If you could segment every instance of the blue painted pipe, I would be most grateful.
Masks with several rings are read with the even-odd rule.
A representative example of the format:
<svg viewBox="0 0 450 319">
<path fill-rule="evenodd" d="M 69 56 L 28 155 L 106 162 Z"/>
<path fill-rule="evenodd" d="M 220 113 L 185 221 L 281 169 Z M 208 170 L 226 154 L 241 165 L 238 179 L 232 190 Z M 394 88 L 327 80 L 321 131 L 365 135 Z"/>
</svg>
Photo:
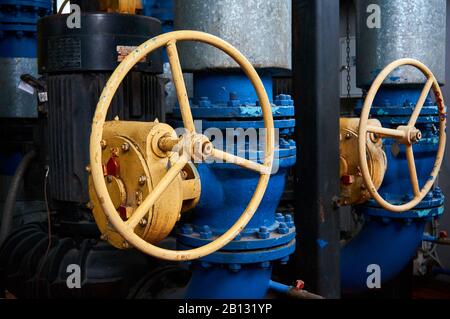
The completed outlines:
<svg viewBox="0 0 450 319">
<path fill-rule="evenodd" d="M 381 287 L 400 273 L 411 260 L 423 239 L 423 233 L 426 223 L 432 218 L 436 218 L 443 213 L 444 196 L 437 186 L 415 209 L 401 214 L 395 214 L 384 210 L 372 200 L 356 208 L 357 212 L 365 216 L 366 220 L 361 231 L 341 251 L 341 280 L 343 293 L 359 293 L 368 290 L 367 279 L 373 273 L 368 271 L 368 266 L 375 264 L 380 267 L 380 277 Z M 382 88 L 377 94 L 371 110 L 371 115 L 379 119 L 384 127 L 394 129 L 398 126 L 408 122 L 421 91 L 417 89 Z M 380 195 L 390 202 L 397 205 L 412 199 L 412 190 L 404 146 L 397 148 L 392 139 L 384 139 L 383 144 L 386 154 L 388 166 L 382 185 L 379 190 Z M 428 96 L 416 125 L 422 132 L 423 138 L 420 142 L 414 145 L 414 149 L 417 173 L 420 186 L 424 185 L 428 178 L 434 163 L 438 142 L 437 130 L 439 119 L 437 107 Z M 356 113 L 361 110 L 357 106 Z"/>
<path fill-rule="evenodd" d="M 0 3 L 0 57 L 5 58 L 14 58 L 18 57 L 31 58 L 36 58 L 36 52 L 37 22 L 39 18 L 45 15 L 51 14 L 52 0 L 2 0 Z"/>
<path fill-rule="evenodd" d="M 269 283 L 269 289 L 275 292 L 282 294 L 288 294 L 289 292 L 292 288 L 291 286 L 288 286 L 284 284 L 276 282 L 271 280 Z"/>
<path fill-rule="evenodd" d="M 344 247 L 341 253 L 341 281 L 344 293 L 358 293 L 368 290 L 367 279 L 370 275 L 367 271 L 368 266 L 375 263 L 381 267 L 381 285 L 391 280 L 403 270 L 411 260 L 421 242 L 424 229 L 426 222 L 423 218 L 408 224 L 401 221 L 391 221 L 386 223 L 381 219 L 373 219 L 366 222 L 359 234 Z"/>
<path fill-rule="evenodd" d="M 189 299 L 261 299 L 265 297 L 269 288 L 270 280 L 272 271 L 271 267 L 265 268 L 261 268 L 254 264 L 244 266 L 238 271 L 234 272 L 218 265 L 213 265 L 209 268 L 205 268 L 197 266 L 192 269 L 192 276 L 186 291 L 185 297 Z"/>
<path fill-rule="evenodd" d="M 202 97 L 208 97 L 211 102 L 219 104 L 227 104 L 230 100 L 230 94 L 234 94 L 236 97 L 236 106 L 248 103 L 255 103 L 258 99 L 258 98 L 251 82 L 243 72 L 235 73 L 209 73 L 196 73 L 194 81 L 194 103 L 198 103 Z M 272 75 L 268 72 L 264 72 L 260 71 L 259 73 L 270 102 L 273 100 L 273 88 Z"/>
</svg>

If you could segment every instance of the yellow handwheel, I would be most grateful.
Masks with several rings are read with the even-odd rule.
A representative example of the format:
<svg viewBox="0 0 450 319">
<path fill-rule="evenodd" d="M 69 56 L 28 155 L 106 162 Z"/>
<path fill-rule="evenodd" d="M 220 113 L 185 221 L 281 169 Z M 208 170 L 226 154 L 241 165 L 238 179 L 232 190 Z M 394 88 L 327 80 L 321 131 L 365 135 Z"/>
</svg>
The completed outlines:
<svg viewBox="0 0 450 319">
<path fill-rule="evenodd" d="M 175 31 L 152 38 L 138 47 L 123 60 L 113 73 L 102 92 L 94 115 L 90 140 L 90 159 L 92 179 L 94 187 L 103 211 L 114 228 L 133 246 L 145 253 L 161 259 L 177 261 L 197 259 L 212 253 L 220 249 L 235 238 L 251 219 L 262 199 L 268 184 L 272 168 L 274 153 L 274 127 L 271 107 L 264 87 L 256 71 L 247 59 L 235 48 L 224 40 L 206 33 L 194 31 Z M 176 89 L 184 125 L 187 130 L 190 148 L 200 150 L 203 157 L 210 157 L 232 163 L 260 173 L 260 177 L 255 191 L 248 205 L 240 217 L 232 227 L 220 237 L 208 244 L 194 249 L 182 251 L 169 250 L 158 247 L 147 242 L 137 235 L 134 230 L 138 223 L 149 211 L 155 202 L 188 162 L 193 153 L 184 152 L 179 155 L 171 152 L 173 145 L 170 140 L 164 139 L 158 144 L 162 151 L 171 154 L 170 158 L 175 160 L 165 175 L 127 221 L 123 221 L 112 202 L 106 187 L 102 166 L 101 143 L 106 114 L 115 93 L 127 73 L 143 58 L 149 53 L 163 46 L 167 49 L 174 85 Z M 196 133 L 176 46 L 177 41 L 199 41 L 213 46 L 225 52 L 237 62 L 251 81 L 254 87 L 261 105 L 266 133 L 264 160 L 263 165 L 222 151 L 215 148 L 206 136 Z"/>
<path fill-rule="evenodd" d="M 430 70 L 422 63 L 414 59 L 399 59 L 390 64 L 378 75 L 367 94 L 362 110 L 360 118 L 359 135 L 358 139 L 360 165 L 363 178 L 368 190 L 372 196 L 380 206 L 387 210 L 395 212 L 403 212 L 411 209 L 421 202 L 426 195 L 430 190 L 436 179 L 440 169 L 444 154 L 446 142 L 446 112 L 442 94 L 438 82 Z M 366 157 L 366 143 L 367 133 L 373 133 L 383 137 L 393 138 L 405 145 L 410 177 L 414 195 L 413 200 L 401 205 L 394 205 L 388 202 L 380 196 L 371 179 Z M 397 129 L 390 129 L 376 126 L 368 125 L 368 120 L 373 101 L 379 89 L 383 82 L 390 73 L 397 68 L 405 65 L 414 66 L 420 70 L 425 76 L 427 80 L 407 125 L 397 127 Z M 415 126 L 421 110 L 431 88 L 433 89 L 439 113 L 440 120 L 439 131 L 439 144 L 435 162 L 429 178 L 422 188 L 419 186 L 412 145 L 417 142 L 422 138 L 422 134 Z"/>
</svg>

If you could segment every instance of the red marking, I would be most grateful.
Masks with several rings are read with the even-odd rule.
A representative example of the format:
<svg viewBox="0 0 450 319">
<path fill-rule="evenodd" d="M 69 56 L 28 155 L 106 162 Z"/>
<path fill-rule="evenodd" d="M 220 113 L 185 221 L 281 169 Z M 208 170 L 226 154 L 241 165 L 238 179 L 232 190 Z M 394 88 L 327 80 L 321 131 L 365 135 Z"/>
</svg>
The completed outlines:
<svg viewBox="0 0 450 319">
<path fill-rule="evenodd" d="M 294 288 L 297 290 L 303 290 L 305 286 L 305 285 L 304 281 L 300 280 L 296 280 L 295 285 L 294 283 Z"/>
<path fill-rule="evenodd" d="M 125 206 L 120 206 L 118 209 L 119 214 L 122 219 L 122 220 L 126 221 L 128 219 L 127 216 L 127 211 Z"/>
<path fill-rule="evenodd" d="M 108 162 L 106 166 L 107 168 L 107 175 L 111 175 L 117 177 L 121 176 L 120 175 L 120 167 L 118 159 L 115 157 L 111 157 Z"/>
<path fill-rule="evenodd" d="M 354 183 L 354 176 L 350 175 L 345 175 L 341 177 L 341 182 L 345 185 L 350 185 Z"/>
<path fill-rule="evenodd" d="M 448 238 L 448 234 L 447 231 L 440 231 L 439 234 L 439 238 L 442 239 Z"/>
</svg>

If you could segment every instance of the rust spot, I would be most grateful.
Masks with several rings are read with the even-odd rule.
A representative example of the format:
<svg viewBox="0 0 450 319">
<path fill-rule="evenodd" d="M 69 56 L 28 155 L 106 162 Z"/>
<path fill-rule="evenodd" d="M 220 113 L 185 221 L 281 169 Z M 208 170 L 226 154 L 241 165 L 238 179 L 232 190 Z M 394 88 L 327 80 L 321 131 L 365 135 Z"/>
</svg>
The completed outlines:
<svg viewBox="0 0 450 319">
<path fill-rule="evenodd" d="M 445 121 L 447 116 L 446 115 L 445 107 L 443 99 L 439 91 L 434 91 L 436 101 L 440 115 L 440 119 L 441 121 Z"/>
</svg>

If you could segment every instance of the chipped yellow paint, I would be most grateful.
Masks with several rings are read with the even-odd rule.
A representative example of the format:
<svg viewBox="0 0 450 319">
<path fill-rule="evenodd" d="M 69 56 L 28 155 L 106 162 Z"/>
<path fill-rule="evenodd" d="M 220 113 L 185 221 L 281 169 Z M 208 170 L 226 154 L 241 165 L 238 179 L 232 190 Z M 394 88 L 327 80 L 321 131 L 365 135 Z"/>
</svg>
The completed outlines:
<svg viewBox="0 0 450 319">
<path fill-rule="evenodd" d="M 274 126 L 271 107 L 263 84 L 256 71 L 247 59 L 236 49 L 232 45 L 217 37 L 206 33 L 195 31 L 175 31 L 155 37 L 140 45 L 134 52 L 125 58 L 111 76 L 104 89 L 95 112 L 90 140 L 90 155 L 92 182 L 95 193 L 100 199 L 104 198 L 104 202 L 100 201 L 101 209 L 118 234 L 125 238 L 128 243 L 145 253 L 162 259 L 176 261 L 197 259 L 210 254 L 220 249 L 234 239 L 247 224 L 253 216 L 263 197 L 269 181 L 274 155 Z M 179 156 L 177 161 L 172 161 L 172 155 L 168 154 L 171 167 L 167 172 L 163 169 L 151 171 L 149 177 L 160 176 L 160 179 L 142 203 L 138 206 L 129 220 L 125 222 L 119 216 L 108 194 L 103 174 L 100 144 L 103 134 L 103 128 L 110 124 L 105 122 L 105 117 L 115 92 L 124 78 L 134 65 L 149 53 L 164 46 L 168 49 L 173 78 L 176 87 L 184 125 L 193 135 L 187 142 L 194 149 L 200 143 L 211 143 L 206 137 L 195 133 L 195 129 L 175 44 L 178 41 L 199 41 L 213 46 L 225 52 L 237 62 L 253 84 L 261 106 L 266 131 L 265 156 L 263 164 L 259 164 L 224 152 L 212 150 L 208 155 L 217 159 L 230 161 L 240 166 L 260 173 L 260 177 L 255 191 L 248 205 L 236 223 L 225 233 L 207 245 L 186 251 L 176 251 L 164 249 L 154 245 L 135 233 L 135 228 L 140 220 L 148 214 L 151 209 L 155 210 L 157 201 L 166 194 L 165 192 L 172 182 L 180 177 L 180 171 L 184 169 L 190 160 L 184 153 Z M 151 148 L 152 143 L 146 138 L 133 141 L 145 141 L 146 145 L 141 147 L 141 151 L 146 149 L 147 162 L 151 156 L 155 161 L 168 160 L 160 157 Z M 146 166 L 151 170 L 150 162 Z M 182 198 L 178 201 L 182 206 Z"/>
<path fill-rule="evenodd" d="M 438 82 L 429 68 L 419 61 L 414 59 L 400 59 L 391 63 L 383 69 L 374 81 L 365 99 L 360 119 L 358 142 L 358 148 L 361 170 L 364 181 L 371 195 L 377 202 L 382 207 L 387 210 L 398 213 L 407 211 L 418 205 L 424 198 L 430 190 L 439 172 L 442 162 L 444 154 L 446 142 L 446 123 L 445 104 L 442 98 L 442 93 Z M 384 137 L 388 137 L 397 139 L 399 143 L 405 144 L 406 148 L 406 154 L 411 182 L 414 190 L 414 196 L 412 200 L 407 203 L 400 205 L 394 205 L 388 202 L 380 196 L 376 188 L 372 179 L 366 158 L 367 150 L 366 136 L 368 132 L 377 134 Z M 394 130 L 369 125 L 368 121 L 373 101 L 379 89 L 388 75 L 397 68 L 406 65 L 413 66 L 420 70 L 425 76 L 427 80 L 407 126 L 400 126 Z M 412 147 L 420 132 L 415 127 L 416 122 L 431 87 L 436 97 L 436 101 L 440 115 L 439 136 L 439 143 L 434 166 L 430 174 L 430 179 L 420 188 L 418 181 L 413 152 Z"/>
</svg>

